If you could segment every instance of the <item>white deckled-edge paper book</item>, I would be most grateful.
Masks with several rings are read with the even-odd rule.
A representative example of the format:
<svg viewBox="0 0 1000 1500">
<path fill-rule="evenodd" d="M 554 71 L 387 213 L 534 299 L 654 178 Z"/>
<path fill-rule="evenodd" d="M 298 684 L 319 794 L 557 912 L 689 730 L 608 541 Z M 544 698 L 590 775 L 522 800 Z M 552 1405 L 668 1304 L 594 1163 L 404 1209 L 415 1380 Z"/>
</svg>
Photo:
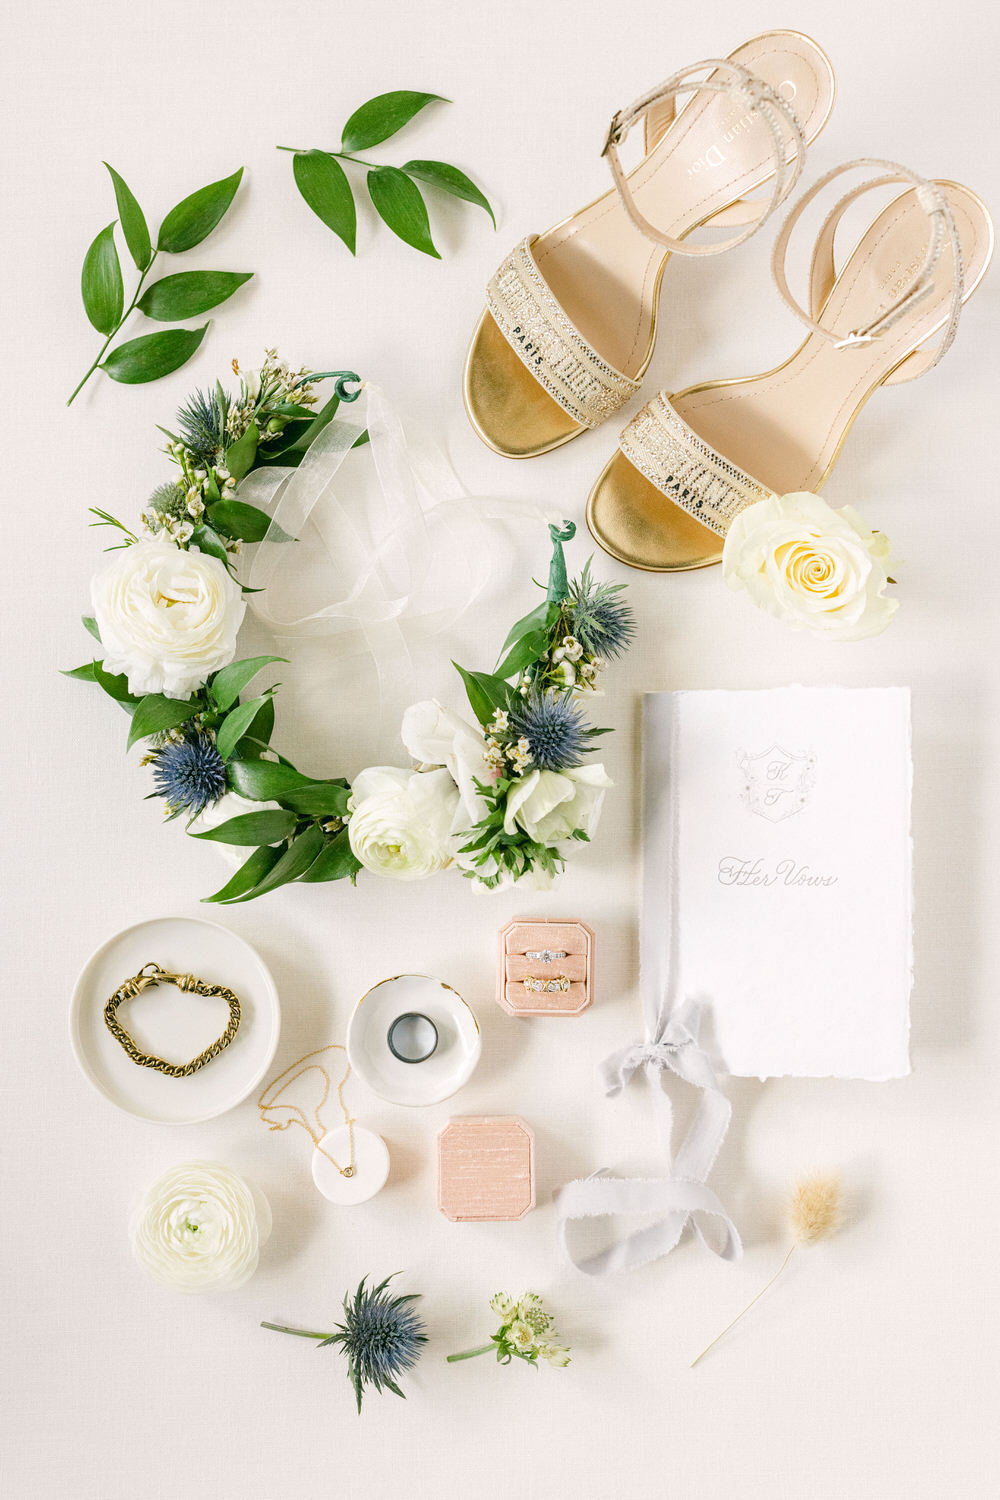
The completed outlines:
<svg viewBox="0 0 1000 1500">
<path fill-rule="evenodd" d="M 640 950 L 643 993 L 700 999 L 706 1017 L 703 1040 L 725 1071 L 742 1077 L 819 1076 L 882 1080 L 909 1073 L 909 1002 L 912 979 L 911 725 L 908 688 L 794 687 L 764 690 L 668 692 L 645 695 L 643 715 L 643 888 Z"/>
</svg>

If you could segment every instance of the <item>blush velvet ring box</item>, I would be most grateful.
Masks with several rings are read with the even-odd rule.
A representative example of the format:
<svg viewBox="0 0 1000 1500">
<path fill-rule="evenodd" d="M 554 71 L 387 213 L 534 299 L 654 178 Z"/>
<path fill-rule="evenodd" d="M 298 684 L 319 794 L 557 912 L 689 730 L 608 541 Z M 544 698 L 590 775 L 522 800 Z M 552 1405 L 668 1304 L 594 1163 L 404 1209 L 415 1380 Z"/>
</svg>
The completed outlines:
<svg viewBox="0 0 1000 1500">
<path fill-rule="evenodd" d="M 582 921 L 512 920 L 499 931 L 497 1002 L 508 1014 L 519 1016 L 577 1016 L 590 1007 L 594 997 L 594 932 Z"/>
</svg>

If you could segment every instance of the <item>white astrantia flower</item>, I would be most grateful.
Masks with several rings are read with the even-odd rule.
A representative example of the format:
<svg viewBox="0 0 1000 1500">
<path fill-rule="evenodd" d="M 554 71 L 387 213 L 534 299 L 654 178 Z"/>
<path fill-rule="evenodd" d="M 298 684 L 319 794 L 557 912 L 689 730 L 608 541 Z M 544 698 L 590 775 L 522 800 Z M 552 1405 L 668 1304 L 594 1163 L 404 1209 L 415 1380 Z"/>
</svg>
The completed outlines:
<svg viewBox="0 0 1000 1500">
<path fill-rule="evenodd" d="M 193 548 L 186 551 L 164 539 L 142 540 L 119 551 L 92 582 L 91 597 L 104 652 L 104 670 L 127 675 L 129 691 L 138 696 L 157 693 L 184 700 L 201 687 L 212 673 L 229 663 L 235 655 L 236 639 L 246 609 L 241 589 L 218 560 Z"/>
<path fill-rule="evenodd" d="M 510 835 L 518 825 L 533 839 L 551 846 L 567 839 L 579 828 L 591 838 L 597 828 L 606 790 L 614 785 L 601 763 L 561 771 L 533 770 L 509 792 L 506 805 L 505 831 Z"/>
<path fill-rule="evenodd" d="M 533 1348 L 536 1341 L 535 1332 L 528 1323 L 520 1319 L 515 1319 L 508 1327 L 505 1336 L 510 1345 L 520 1353 L 524 1353 Z"/>
<path fill-rule="evenodd" d="M 184 1293 L 230 1290 L 245 1284 L 257 1268 L 260 1250 L 271 1232 L 271 1212 L 266 1199 L 235 1172 L 217 1162 L 195 1161 L 171 1168 L 148 1189 L 133 1218 L 131 1229 L 133 1253 L 144 1270 L 161 1284 Z"/>
<path fill-rule="evenodd" d="M 214 803 L 210 803 L 188 823 L 186 830 L 192 837 L 216 827 L 238 816 L 269 810 L 280 810 L 280 804 L 274 801 L 258 801 L 245 798 L 231 790 Z M 211 841 L 215 850 L 219 852 L 227 862 L 235 867 L 241 866 L 248 856 L 248 847 L 229 844 L 219 841 Z"/>
<path fill-rule="evenodd" d="M 570 1362 L 570 1352 L 567 1347 L 551 1344 L 538 1344 L 538 1357 L 544 1360 L 554 1368 L 565 1368 Z"/>
<path fill-rule="evenodd" d="M 510 1320 L 516 1315 L 518 1307 L 517 1300 L 505 1293 L 497 1293 L 491 1298 L 490 1303 L 491 1310 L 504 1321 Z"/>
<path fill-rule="evenodd" d="M 424 879 L 453 863 L 453 828 L 460 795 L 450 772 L 443 768 L 429 771 L 408 771 L 392 767 L 373 767 L 363 770 L 354 780 L 350 802 L 349 840 L 355 857 L 373 873 L 401 880 Z"/>
<path fill-rule="evenodd" d="M 731 588 L 744 589 L 758 606 L 790 626 L 841 640 L 854 640 L 880 633 L 888 626 L 899 603 L 883 595 L 889 581 L 890 545 L 884 534 L 873 532 L 850 506 L 835 512 L 822 498 L 807 491 L 769 497 L 738 513 L 727 533 L 722 558 L 724 578 Z"/>
</svg>

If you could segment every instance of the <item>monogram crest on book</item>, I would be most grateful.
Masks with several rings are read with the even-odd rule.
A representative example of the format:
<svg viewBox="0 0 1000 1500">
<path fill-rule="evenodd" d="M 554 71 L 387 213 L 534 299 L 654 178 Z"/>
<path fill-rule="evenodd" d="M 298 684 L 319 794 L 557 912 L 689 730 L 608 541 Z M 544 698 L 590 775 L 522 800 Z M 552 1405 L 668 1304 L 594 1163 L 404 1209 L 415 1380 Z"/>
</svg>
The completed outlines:
<svg viewBox="0 0 1000 1500">
<path fill-rule="evenodd" d="M 816 756 L 813 752 L 793 753 L 775 743 L 765 750 L 752 755 L 744 751 L 738 752 L 737 761 L 745 779 L 740 798 L 753 814 L 776 824 L 805 810 L 815 783 Z"/>
</svg>

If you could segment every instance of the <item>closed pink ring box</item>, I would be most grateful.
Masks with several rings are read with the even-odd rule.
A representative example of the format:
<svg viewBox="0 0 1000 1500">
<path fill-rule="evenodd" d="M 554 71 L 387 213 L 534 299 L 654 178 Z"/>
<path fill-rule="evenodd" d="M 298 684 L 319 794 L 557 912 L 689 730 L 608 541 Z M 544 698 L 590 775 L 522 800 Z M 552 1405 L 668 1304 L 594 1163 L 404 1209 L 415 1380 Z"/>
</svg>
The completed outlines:
<svg viewBox="0 0 1000 1500">
<path fill-rule="evenodd" d="M 449 1120 L 438 1135 L 438 1207 L 445 1216 L 454 1222 L 509 1221 L 522 1219 L 535 1205 L 534 1165 L 534 1139 L 532 1129 L 517 1116 L 500 1117 L 460 1117 Z"/>
</svg>

